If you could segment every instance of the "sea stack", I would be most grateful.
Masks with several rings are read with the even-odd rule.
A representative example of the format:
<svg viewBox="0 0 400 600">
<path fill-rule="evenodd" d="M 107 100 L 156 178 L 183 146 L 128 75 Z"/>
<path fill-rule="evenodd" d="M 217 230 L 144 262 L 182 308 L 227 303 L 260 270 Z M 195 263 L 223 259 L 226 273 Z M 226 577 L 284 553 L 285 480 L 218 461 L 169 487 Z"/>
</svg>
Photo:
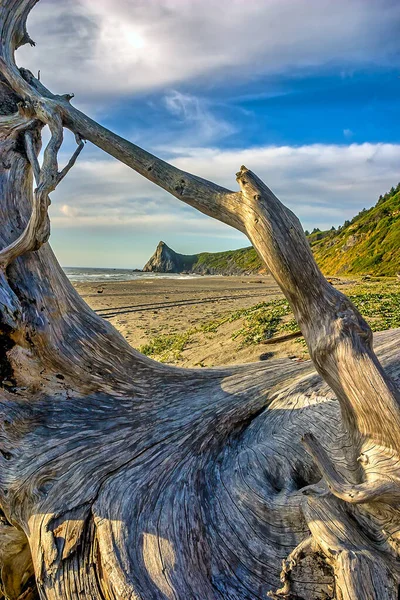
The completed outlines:
<svg viewBox="0 0 400 600">
<path fill-rule="evenodd" d="M 160 241 L 154 253 L 142 270 L 145 272 L 176 273 L 180 273 L 184 271 L 190 271 L 194 263 L 197 259 L 197 255 L 184 255 L 177 253 L 169 247 L 162 241 Z"/>
</svg>

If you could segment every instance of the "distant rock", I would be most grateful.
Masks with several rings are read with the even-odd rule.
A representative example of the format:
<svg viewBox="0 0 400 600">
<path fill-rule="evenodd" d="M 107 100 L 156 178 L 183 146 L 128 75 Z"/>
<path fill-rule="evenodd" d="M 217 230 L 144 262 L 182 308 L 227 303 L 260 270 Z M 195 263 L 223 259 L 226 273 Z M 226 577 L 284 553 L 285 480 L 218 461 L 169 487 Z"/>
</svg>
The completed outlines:
<svg viewBox="0 0 400 600">
<path fill-rule="evenodd" d="M 330 276 L 337 275 L 395 276 L 400 280 L 400 183 L 380 198 L 376 204 L 368 210 L 364 209 L 350 221 L 346 221 L 341 227 L 322 231 L 316 229 L 307 237 L 315 258 L 322 272 Z M 205 252 L 194 255 L 179 254 L 167 246 L 164 242 L 160 242 L 154 254 L 142 270 L 166 273 L 194 273 L 206 275 L 255 275 L 267 273 L 267 269 L 253 248 L 249 247 L 225 252 Z"/>
<path fill-rule="evenodd" d="M 162 241 L 160 241 L 155 252 L 143 268 L 144 273 L 145 272 L 176 273 L 191 272 L 193 266 L 197 259 L 197 255 L 185 255 L 177 253 L 169 247 Z"/>
<path fill-rule="evenodd" d="M 175 273 L 179 273 L 209 275 L 245 275 L 266 273 L 266 270 L 260 259 L 252 247 L 231 251 L 212 253 L 201 253 L 194 255 L 186 255 L 180 254 L 171 249 L 165 242 L 160 241 L 155 252 L 143 268 L 143 272 Z"/>
<path fill-rule="evenodd" d="M 343 244 L 341 248 L 342 251 L 345 251 L 351 248 L 357 244 L 358 240 L 358 236 L 354 235 L 349 235 L 346 240 Z"/>
</svg>

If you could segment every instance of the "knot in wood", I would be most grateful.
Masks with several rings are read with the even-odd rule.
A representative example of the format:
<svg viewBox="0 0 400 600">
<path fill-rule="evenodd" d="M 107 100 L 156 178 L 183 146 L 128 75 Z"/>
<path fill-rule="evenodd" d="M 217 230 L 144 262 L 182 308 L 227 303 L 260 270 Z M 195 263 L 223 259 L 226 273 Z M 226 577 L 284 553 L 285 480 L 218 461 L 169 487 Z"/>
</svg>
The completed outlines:
<svg viewBox="0 0 400 600">
<path fill-rule="evenodd" d="M 181 179 L 175 186 L 174 188 L 178 195 L 183 195 L 186 185 L 186 181 L 183 179 Z"/>
<path fill-rule="evenodd" d="M 26 98 L 25 99 L 17 103 L 17 106 L 19 114 L 25 118 L 30 119 L 34 118 L 36 115 L 36 111 L 34 103 L 30 100 L 30 99 Z"/>
<path fill-rule="evenodd" d="M 74 93 L 67 93 L 62 95 L 61 94 L 60 98 L 67 101 L 68 103 L 75 96 Z"/>
</svg>

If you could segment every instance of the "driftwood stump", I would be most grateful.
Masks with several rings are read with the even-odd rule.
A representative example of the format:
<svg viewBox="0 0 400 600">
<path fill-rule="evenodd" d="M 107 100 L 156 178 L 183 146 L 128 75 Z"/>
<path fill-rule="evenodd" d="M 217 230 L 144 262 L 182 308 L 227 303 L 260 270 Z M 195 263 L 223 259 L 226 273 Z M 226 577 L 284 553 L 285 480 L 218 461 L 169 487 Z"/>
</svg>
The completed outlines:
<svg viewBox="0 0 400 600">
<path fill-rule="evenodd" d="M 394 600 L 398 598 L 400 525 L 400 463 L 399 354 L 400 329 L 375 335 L 375 355 L 370 328 L 349 300 L 327 283 L 315 263 L 298 220 L 251 171 L 242 166 L 237 176 L 240 191 L 233 192 L 169 165 L 97 124 L 70 104 L 72 95 L 55 96 L 27 70 L 16 68 L 14 50 L 30 40 L 24 23 L 36 0 L 1 0 L 0 5 L 0 464 L 0 542 L 1 594 L 9 599 L 196 599 L 335 598 L 339 600 Z M 106 322 L 89 309 L 67 280 L 49 246 L 48 196 L 69 172 L 83 147 L 83 140 L 88 140 L 189 205 L 246 233 L 290 302 L 313 360 L 298 365 L 289 360 L 214 369 L 179 369 L 159 364 L 139 354 Z M 60 171 L 57 159 L 65 127 L 76 135 L 77 149 L 66 167 Z M 38 159 L 43 125 L 48 125 L 52 134 L 40 166 Z"/>
</svg>

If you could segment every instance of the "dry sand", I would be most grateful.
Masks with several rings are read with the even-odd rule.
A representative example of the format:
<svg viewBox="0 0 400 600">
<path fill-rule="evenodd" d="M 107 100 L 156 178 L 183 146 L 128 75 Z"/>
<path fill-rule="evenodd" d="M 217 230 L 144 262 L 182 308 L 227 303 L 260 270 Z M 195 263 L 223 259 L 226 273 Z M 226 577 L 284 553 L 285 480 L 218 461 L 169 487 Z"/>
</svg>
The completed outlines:
<svg viewBox="0 0 400 600">
<path fill-rule="evenodd" d="M 138 348 L 159 334 L 171 334 L 182 333 L 219 318 L 238 309 L 251 307 L 260 302 L 282 297 L 281 293 L 271 276 L 225 277 L 219 276 L 184 279 L 165 279 L 137 280 L 125 282 L 101 283 L 78 283 L 74 286 L 87 303 L 100 315 L 109 320 L 122 334 L 133 347 Z M 232 333 L 240 327 L 240 322 L 236 321 L 219 327 L 217 333 L 197 333 L 192 337 L 179 357 L 168 362 L 184 366 L 211 366 L 261 360 L 271 353 L 271 349 L 278 357 L 290 353 L 290 347 L 286 344 L 280 344 L 279 348 L 260 345 L 242 348 L 239 340 L 232 340 Z"/>
<path fill-rule="evenodd" d="M 288 357 L 297 361 L 309 358 L 302 338 L 268 345 L 260 344 L 245 346 L 242 338 L 234 336 L 245 324 L 245 317 L 221 324 L 217 330 L 197 330 L 203 325 L 207 325 L 240 309 L 250 308 L 261 302 L 266 302 L 284 297 L 270 275 L 255 276 L 201 276 L 176 279 L 158 277 L 110 283 L 74 283 L 76 289 L 93 310 L 111 322 L 133 347 L 139 349 L 158 336 L 190 333 L 185 340 L 182 352 L 151 355 L 154 359 L 185 367 L 205 367 L 266 360 L 273 357 Z M 333 284 L 346 293 L 357 281 L 349 278 L 329 278 Z"/>
</svg>

